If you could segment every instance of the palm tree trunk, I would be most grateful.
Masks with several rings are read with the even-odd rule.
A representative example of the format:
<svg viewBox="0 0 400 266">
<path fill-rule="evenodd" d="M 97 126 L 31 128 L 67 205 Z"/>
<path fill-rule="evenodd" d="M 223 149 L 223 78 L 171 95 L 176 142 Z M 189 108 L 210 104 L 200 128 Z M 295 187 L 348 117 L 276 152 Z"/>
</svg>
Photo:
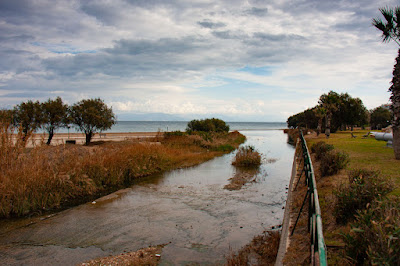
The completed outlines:
<svg viewBox="0 0 400 266">
<path fill-rule="evenodd" d="M 396 160 L 400 160 L 400 48 L 398 52 L 398 56 L 396 59 L 396 63 L 393 72 L 392 85 L 389 90 L 390 90 L 392 94 L 390 98 L 392 103 L 391 108 L 393 112 L 393 120 L 392 124 L 393 130 L 393 147 Z"/>
<path fill-rule="evenodd" d="M 318 137 L 321 132 L 322 127 L 322 123 L 323 117 L 319 117 L 318 122 L 317 131 L 317 135 Z"/>
<path fill-rule="evenodd" d="M 326 138 L 329 138 L 330 134 L 331 123 L 331 119 L 332 115 L 330 113 L 326 115 L 326 127 L 325 132 Z"/>
</svg>

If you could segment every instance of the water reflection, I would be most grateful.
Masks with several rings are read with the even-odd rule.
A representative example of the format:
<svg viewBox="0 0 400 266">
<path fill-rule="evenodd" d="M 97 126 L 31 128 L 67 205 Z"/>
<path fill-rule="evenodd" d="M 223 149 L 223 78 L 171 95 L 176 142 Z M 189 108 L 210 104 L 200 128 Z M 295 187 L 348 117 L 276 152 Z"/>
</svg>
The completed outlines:
<svg viewBox="0 0 400 266">
<path fill-rule="evenodd" d="M 231 178 L 229 180 L 229 184 L 225 185 L 223 189 L 232 190 L 238 190 L 242 188 L 245 184 L 250 183 L 256 182 L 258 174 L 260 173 L 260 169 L 257 165 L 257 167 L 236 167 L 236 171 L 235 175 Z"/>
</svg>

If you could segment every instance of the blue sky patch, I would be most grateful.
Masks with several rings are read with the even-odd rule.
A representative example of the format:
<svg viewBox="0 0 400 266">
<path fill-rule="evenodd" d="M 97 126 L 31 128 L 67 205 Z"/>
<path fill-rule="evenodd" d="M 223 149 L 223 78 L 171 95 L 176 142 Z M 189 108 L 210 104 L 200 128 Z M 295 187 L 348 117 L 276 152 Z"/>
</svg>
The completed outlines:
<svg viewBox="0 0 400 266">
<path fill-rule="evenodd" d="M 247 66 L 245 67 L 240 69 L 237 71 L 247 72 L 255 75 L 264 76 L 271 76 L 273 68 L 271 67 L 266 66 L 262 67 L 255 67 Z"/>
</svg>

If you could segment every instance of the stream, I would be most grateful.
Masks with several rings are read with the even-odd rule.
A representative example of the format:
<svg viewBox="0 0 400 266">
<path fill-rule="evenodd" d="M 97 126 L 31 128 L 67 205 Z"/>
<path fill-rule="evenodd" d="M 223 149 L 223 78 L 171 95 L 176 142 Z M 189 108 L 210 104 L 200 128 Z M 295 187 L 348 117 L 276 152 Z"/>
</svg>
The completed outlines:
<svg viewBox="0 0 400 266">
<path fill-rule="evenodd" d="M 231 191 L 224 188 L 237 171 L 231 164 L 235 152 L 216 158 L 197 166 L 184 169 L 179 169 L 142 179 L 129 188 L 121 190 L 96 200 L 52 215 L 8 222 L 0 224 L 0 263 L 10 265 L 74 265 L 91 259 L 133 251 L 153 245 L 166 244 L 161 254 L 160 265 L 213 265 L 223 263 L 230 250 L 236 251 L 251 241 L 254 236 L 260 234 L 265 230 L 282 223 L 283 215 L 294 152 L 294 148 L 287 143 L 287 135 L 280 130 L 241 131 L 247 138 L 245 145 L 252 145 L 267 158 L 252 181 L 246 184 L 240 189 Z"/>
</svg>

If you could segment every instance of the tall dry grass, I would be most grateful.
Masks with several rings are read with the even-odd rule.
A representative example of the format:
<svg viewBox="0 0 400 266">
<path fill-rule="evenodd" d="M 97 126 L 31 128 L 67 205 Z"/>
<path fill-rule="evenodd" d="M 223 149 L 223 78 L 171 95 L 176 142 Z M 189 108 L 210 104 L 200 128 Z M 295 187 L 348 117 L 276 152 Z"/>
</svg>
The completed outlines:
<svg viewBox="0 0 400 266">
<path fill-rule="evenodd" d="M 243 146 L 239 148 L 232 163 L 232 165 L 244 167 L 257 167 L 262 164 L 261 163 L 261 154 L 252 146 L 247 145 L 249 146 Z"/>
<path fill-rule="evenodd" d="M 177 167 L 191 166 L 202 162 L 223 153 L 215 151 L 210 151 L 200 145 L 193 139 L 183 136 L 163 141 L 163 144 L 141 143 L 127 141 L 119 143 L 107 143 L 92 146 L 62 145 L 56 147 L 44 145 L 27 150 L 17 134 L 17 139 L 8 125 L 2 125 L 0 133 L 0 218 L 40 213 L 47 210 L 56 209 L 86 201 L 93 197 L 130 185 L 135 179 Z M 215 143 L 223 143 L 235 146 L 240 135 L 234 134 L 222 139 L 215 139 Z"/>
</svg>

